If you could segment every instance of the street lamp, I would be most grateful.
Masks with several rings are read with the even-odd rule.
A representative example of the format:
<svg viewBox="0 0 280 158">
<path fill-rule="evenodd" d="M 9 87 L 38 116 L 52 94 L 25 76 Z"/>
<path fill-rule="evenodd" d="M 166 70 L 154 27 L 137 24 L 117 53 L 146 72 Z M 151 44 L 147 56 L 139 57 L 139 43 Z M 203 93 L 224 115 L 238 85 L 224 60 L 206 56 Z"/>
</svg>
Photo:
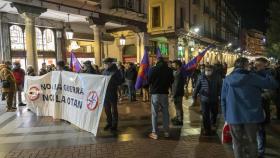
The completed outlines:
<svg viewBox="0 0 280 158">
<path fill-rule="evenodd" d="M 200 31 L 199 27 L 195 27 L 194 30 L 195 33 L 198 33 Z"/>
<path fill-rule="evenodd" d="M 66 39 L 70 40 L 73 39 L 74 32 L 73 31 L 71 28 L 69 20 L 69 15 L 71 14 L 68 14 L 68 23 L 67 21 L 65 30 L 66 38 Z"/>
<path fill-rule="evenodd" d="M 125 46 L 126 42 L 126 39 L 123 34 L 122 34 L 120 38 L 120 44 L 121 46 Z"/>
</svg>

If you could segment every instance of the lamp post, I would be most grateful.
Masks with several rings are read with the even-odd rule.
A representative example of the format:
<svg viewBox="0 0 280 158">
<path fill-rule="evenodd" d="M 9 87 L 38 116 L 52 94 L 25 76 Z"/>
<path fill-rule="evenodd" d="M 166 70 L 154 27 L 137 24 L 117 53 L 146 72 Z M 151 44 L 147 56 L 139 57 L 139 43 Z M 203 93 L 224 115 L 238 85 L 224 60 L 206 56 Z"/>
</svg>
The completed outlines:
<svg viewBox="0 0 280 158">
<path fill-rule="evenodd" d="M 119 50 L 120 48 L 119 61 L 122 62 L 123 60 L 123 49 L 126 43 L 126 39 L 123 34 L 120 36 L 119 43 Z"/>
<path fill-rule="evenodd" d="M 69 19 L 70 14 L 68 14 L 68 22 L 66 24 L 65 32 L 66 36 L 66 39 L 69 40 L 73 39 L 74 32 L 73 31 L 71 28 L 71 27 Z"/>
<path fill-rule="evenodd" d="M 126 42 L 126 39 L 123 34 L 122 34 L 120 38 L 120 46 L 125 46 Z"/>
</svg>

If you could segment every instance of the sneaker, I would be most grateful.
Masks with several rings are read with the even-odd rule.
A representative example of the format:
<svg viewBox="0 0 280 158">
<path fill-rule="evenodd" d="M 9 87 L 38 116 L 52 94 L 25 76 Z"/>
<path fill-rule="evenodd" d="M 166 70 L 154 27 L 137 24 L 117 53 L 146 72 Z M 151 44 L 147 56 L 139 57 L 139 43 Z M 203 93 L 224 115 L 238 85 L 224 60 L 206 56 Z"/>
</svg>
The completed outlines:
<svg viewBox="0 0 280 158">
<path fill-rule="evenodd" d="M 108 124 L 104 127 L 104 131 L 107 131 L 112 128 L 112 126 Z"/>
<path fill-rule="evenodd" d="M 112 127 L 110 128 L 111 132 L 117 132 L 118 131 L 117 127 Z"/>
<path fill-rule="evenodd" d="M 164 132 L 164 136 L 165 138 L 169 138 L 170 136 L 169 132 Z"/>
<path fill-rule="evenodd" d="M 23 103 L 19 103 L 19 106 L 25 106 L 27 105 Z"/>
<path fill-rule="evenodd" d="M 149 137 L 150 138 L 156 140 L 158 139 L 158 135 L 155 133 L 153 132 L 148 135 Z"/>
</svg>

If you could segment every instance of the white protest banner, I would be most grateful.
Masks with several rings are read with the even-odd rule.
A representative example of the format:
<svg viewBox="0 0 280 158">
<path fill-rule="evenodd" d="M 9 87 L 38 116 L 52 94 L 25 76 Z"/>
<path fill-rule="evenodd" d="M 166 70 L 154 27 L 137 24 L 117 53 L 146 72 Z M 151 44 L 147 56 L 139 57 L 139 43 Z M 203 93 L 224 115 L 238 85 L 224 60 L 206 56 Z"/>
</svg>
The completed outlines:
<svg viewBox="0 0 280 158">
<path fill-rule="evenodd" d="M 79 74 L 70 72 L 62 71 L 54 71 L 42 76 L 26 76 L 25 81 L 24 91 L 26 96 L 27 104 L 28 108 L 39 116 L 51 116 L 57 119 L 61 119 L 66 120 L 79 127 L 80 128 L 92 133 L 96 136 L 100 118 L 102 112 L 106 91 L 110 78 L 110 77 L 101 75 Z"/>
</svg>

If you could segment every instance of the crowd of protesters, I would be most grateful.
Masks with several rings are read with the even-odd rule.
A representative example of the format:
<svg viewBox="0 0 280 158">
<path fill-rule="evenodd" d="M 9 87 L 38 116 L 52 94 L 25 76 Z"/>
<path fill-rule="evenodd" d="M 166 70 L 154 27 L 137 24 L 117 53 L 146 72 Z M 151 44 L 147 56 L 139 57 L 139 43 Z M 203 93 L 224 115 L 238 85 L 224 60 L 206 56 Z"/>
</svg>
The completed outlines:
<svg viewBox="0 0 280 158">
<path fill-rule="evenodd" d="M 202 136 L 212 136 L 216 134 L 217 124 L 217 116 L 221 110 L 225 121 L 229 125 L 233 139 L 234 153 L 236 158 L 243 158 L 246 154 L 251 158 L 260 157 L 264 157 L 265 147 L 265 125 L 269 123 L 271 118 L 271 112 L 270 107 L 272 100 L 276 107 L 276 119 L 280 119 L 280 89 L 278 88 L 280 79 L 280 66 L 279 62 L 272 66 L 266 58 L 259 58 L 250 63 L 248 59 L 241 57 L 237 59 L 234 65 L 234 70 L 227 77 L 228 64 L 218 62 L 213 65 L 208 63 L 198 65 L 196 69 L 187 75 L 184 73 L 183 66 L 185 64 L 178 60 L 166 62 L 162 57 L 159 57 L 155 65 L 151 66 L 147 75 L 147 82 L 142 85 L 141 92 L 143 102 L 151 101 L 151 114 L 152 130 L 148 137 L 155 139 L 159 138 L 158 120 L 159 112 L 162 112 L 163 122 L 164 137 L 169 137 L 169 124 L 170 120 L 176 126 L 182 126 L 184 122 L 183 97 L 188 95 L 188 91 L 189 81 L 191 81 L 192 91 L 193 107 L 198 101 L 200 104 L 202 119 Z M 104 102 L 104 106 L 107 119 L 107 125 L 103 128 L 106 130 L 117 131 L 118 127 L 118 109 L 117 104 L 127 97 L 130 102 L 136 101 L 136 91 L 135 87 L 139 66 L 132 63 L 115 63 L 115 59 L 107 58 L 103 62 L 104 67 L 102 69 L 88 61 L 83 62 L 81 73 L 106 75 L 111 77 L 108 86 Z M 7 111 L 12 111 L 16 110 L 16 103 L 20 106 L 25 106 L 21 99 L 21 95 L 23 88 L 25 75 L 36 76 L 33 66 L 28 66 L 26 73 L 21 67 L 19 63 L 6 62 L 0 65 L 0 75 L 2 90 L 2 99 L 7 100 Z M 70 67 L 66 65 L 64 61 L 58 61 L 56 65 L 43 63 L 38 75 L 44 75 L 52 71 L 70 71 Z M 176 112 L 176 117 L 169 119 L 169 98 L 170 96 Z"/>
</svg>

